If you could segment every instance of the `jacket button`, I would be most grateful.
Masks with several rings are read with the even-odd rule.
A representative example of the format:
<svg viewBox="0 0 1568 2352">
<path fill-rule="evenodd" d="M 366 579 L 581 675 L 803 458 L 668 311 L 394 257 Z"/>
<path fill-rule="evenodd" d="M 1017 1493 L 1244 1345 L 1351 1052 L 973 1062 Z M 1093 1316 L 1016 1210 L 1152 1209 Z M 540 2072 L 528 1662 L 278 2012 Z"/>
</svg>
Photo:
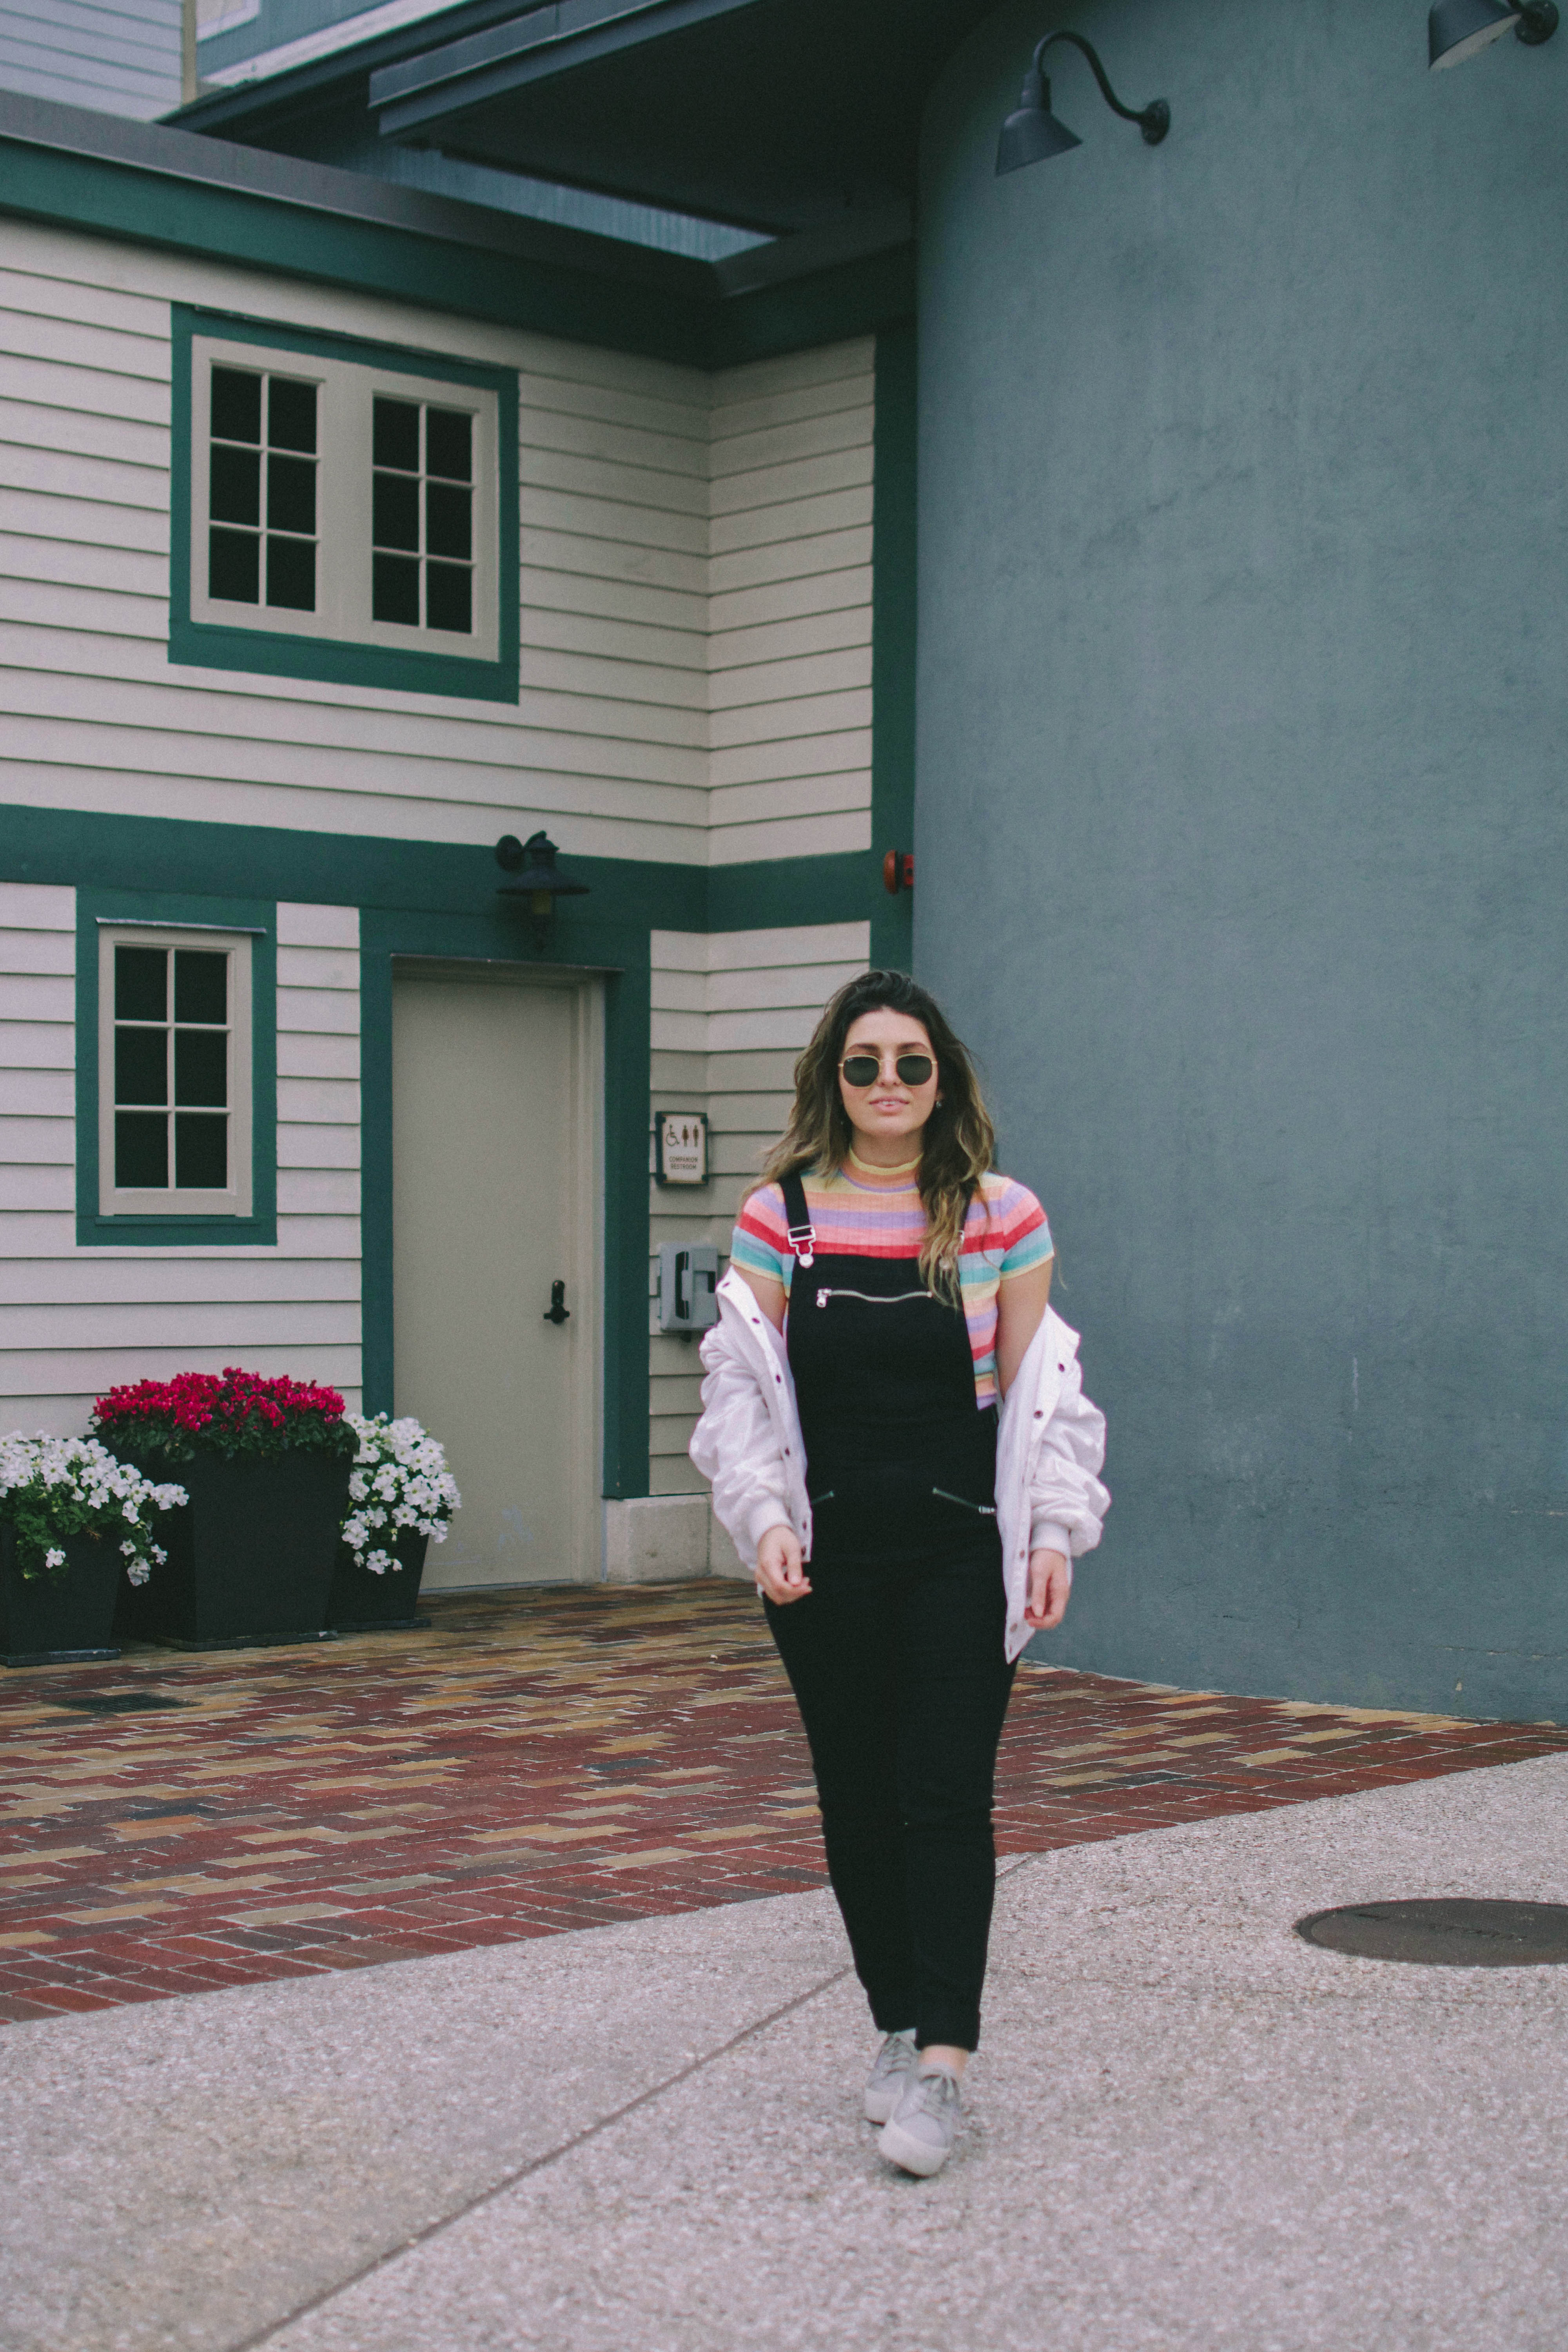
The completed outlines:
<svg viewBox="0 0 1568 2352">
<path fill-rule="evenodd" d="M 1037 1409 L 1034 1417 L 1037 1419 L 1045 1417 L 1043 1409 Z"/>
</svg>

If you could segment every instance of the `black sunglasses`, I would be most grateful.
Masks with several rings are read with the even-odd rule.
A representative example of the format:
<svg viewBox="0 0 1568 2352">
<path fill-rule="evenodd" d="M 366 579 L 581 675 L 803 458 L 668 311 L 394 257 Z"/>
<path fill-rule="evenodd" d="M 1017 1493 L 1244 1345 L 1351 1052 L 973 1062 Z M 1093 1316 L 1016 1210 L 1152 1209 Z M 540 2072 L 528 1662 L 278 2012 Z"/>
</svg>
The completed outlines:
<svg viewBox="0 0 1568 2352">
<path fill-rule="evenodd" d="M 881 1072 L 880 1057 L 871 1052 L 859 1052 L 846 1056 L 839 1066 L 846 1082 L 857 1089 L 868 1088 L 876 1083 Z M 931 1079 L 935 1065 L 929 1055 L 919 1053 L 907 1053 L 897 1056 L 894 1066 L 899 1081 L 910 1088 L 923 1086 Z"/>
</svg>

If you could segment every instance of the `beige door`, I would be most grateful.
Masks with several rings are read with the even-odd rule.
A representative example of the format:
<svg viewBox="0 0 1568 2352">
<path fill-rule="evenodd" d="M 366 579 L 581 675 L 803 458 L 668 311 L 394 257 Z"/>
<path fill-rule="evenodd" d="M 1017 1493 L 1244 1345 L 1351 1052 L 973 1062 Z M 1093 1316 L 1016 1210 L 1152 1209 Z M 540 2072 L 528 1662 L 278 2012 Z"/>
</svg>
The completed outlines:
<svg viewBox="0 0 1568 2352">
<path fill-rule="evenodd" d="M 601 1573 L 596 1468 L 596 1000 L 591 984 L 399 964 L 394 987 L 394 1316 L 395 1412 L 413 1414 L 443 1441 L 464 1500 L 445 1545 L 430 1548 L 425 1581 L 432 1589 L 595 1579 Z M 565 1322 L 547 1320 L 554 1283 L 564 1283 Z"/>
</svg>

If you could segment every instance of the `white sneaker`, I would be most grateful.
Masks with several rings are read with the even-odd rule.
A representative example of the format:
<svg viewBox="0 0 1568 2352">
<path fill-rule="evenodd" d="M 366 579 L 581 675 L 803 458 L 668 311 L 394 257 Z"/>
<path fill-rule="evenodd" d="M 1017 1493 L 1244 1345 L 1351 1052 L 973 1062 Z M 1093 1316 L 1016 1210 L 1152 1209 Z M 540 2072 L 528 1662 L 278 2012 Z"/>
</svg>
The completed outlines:
<svg viewBox="0 0 1568 2352">
<path fill-rule="evenodd" d="M 921 2179 L 939 2173 L 952 2150 L 961 2112 L 959 2084 L 946 2069 L 935 2068 L 914 2077 L 879 2137 L 879 2151 L 902 2169 Z"/>
<path fill-rule="evenodd" d="M 911 2031 L 890 2033 L 882 2043 L 864 2087 L 863 2106 L 867 2121 L 882 2126 L 890 2119 L 915 2074 L 920 2057 Z"/>
</svg>

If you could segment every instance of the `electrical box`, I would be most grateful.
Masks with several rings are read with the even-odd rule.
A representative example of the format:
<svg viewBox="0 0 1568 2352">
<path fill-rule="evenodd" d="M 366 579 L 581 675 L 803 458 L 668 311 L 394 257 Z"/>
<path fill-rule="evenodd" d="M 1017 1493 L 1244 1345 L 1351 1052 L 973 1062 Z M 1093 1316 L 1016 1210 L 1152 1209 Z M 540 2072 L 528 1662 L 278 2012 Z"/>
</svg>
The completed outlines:
<svg viewBox="0 0 1568 2352">
<path fill-rule="evenodd" d="M 714 1245 L 664 1243 L 658 1249 L 658 1329 L 662 1333 L 691 1334 L 710 1328 L 719 1320 L 716 1295 L 719 1253 Z"/>
</svg>

